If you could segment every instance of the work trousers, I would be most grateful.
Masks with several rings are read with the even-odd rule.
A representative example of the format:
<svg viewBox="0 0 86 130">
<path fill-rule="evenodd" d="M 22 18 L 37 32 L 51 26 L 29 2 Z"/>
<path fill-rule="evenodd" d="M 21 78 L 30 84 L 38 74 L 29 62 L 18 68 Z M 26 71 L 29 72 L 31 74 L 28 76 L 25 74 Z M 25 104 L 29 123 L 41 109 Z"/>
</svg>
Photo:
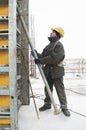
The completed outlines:
<svg viewBox="0 0 86 130">
<path fill-rule="evenodd" d="M 58 96 L 61 107 L 61 108 L 66 109 L 67 109 L 67 101 L 65 93 L 63 81 L 63 77 L 58 78 L 54 79 L 52 79 L 50 75 L 47 77 L 46 78 L 50 88 L 51 92 L 53 92 L 53 86 L 55 86 L 56 92 Z M 51 101 L 47 91 L 46 86 L 44 90 L 45 92 L 45 96 L 44 103 L 47 105 L 51 105 Z"/>
</svg>

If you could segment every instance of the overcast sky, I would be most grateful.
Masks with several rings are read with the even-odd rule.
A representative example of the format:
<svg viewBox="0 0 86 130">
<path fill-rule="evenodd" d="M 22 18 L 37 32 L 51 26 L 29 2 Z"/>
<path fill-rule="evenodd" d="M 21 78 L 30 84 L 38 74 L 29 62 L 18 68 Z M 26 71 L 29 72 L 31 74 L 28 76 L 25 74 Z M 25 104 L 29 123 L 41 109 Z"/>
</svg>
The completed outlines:
<svg viewBox="0 0 86 130">
<path fill-rule="evenodd" d="M 86 22 L 86 4 L 85 0 L 30 0 L 30 15 L 31 13 L 34 17 L 35 21 L 34 20 L 35 28 L 35 34 L 36 48 L 38 52 L 42 52 L 43 48 L 50 42 L 47 39 L 51 31 L 52 26 L 53 27 L 60 26 L 64 29 L 65 33 L 65 36 L 61 40 L 64 46 L 66 54 L 66 58 L 86 58 Z"/>
</svg>

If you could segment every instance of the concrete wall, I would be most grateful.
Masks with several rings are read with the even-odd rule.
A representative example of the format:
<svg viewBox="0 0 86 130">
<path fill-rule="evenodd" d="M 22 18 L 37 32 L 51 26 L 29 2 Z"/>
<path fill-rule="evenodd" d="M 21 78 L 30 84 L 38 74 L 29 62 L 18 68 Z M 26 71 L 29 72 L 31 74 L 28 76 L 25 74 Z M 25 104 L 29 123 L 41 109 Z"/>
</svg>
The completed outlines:
<svg viewBox="0 0 86 130">
<path fill-rule="evenodd" d="M 29 104 L 29 100 L 30 102 L 29 97 L 29 85 L 28 81 L 29 73 L 29 48 L 27 39 L 24 31 L 22 27 L 21 36 L 22 36 L 21 39 L 22 45 L 21 43 L 22 47 L 21 45 L 22 49 L 22 52 L 21 57 L 22 55 L 21 59 L 22 57 L 21 70 L 21 77 L 22 75 L 21 88 L 22 86 L 20 98 L 22 102 L 22 104 L 25 104 L 23 105 L 28 104 Z M 28 29 L 29 21 L 29 0 L 19 0 L 20 5 L 22 10 L 22 15 L 24 19 Z"/>
</svg>

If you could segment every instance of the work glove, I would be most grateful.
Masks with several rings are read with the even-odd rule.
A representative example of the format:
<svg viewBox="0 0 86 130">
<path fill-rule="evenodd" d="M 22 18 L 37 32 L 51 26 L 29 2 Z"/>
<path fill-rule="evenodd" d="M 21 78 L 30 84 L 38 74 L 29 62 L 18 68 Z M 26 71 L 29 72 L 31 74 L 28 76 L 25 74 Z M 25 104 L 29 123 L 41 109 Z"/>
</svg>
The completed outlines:
<svg viewBox="0 0 86 130">
<path fill-rule="evenodd" d="M 38 59 L 33 60 L 35 61 L 35 64 L 40 64 L 40 60 Z"/>
<path fill-rule="evenodd" d="M 32 52 L 31 50 L 31 54 L 34 58 L 35 57 L 34 54 L 33 50 Z M 37 52 L 34 48 L 34 50 L 37 55 Z"/>
</svg>

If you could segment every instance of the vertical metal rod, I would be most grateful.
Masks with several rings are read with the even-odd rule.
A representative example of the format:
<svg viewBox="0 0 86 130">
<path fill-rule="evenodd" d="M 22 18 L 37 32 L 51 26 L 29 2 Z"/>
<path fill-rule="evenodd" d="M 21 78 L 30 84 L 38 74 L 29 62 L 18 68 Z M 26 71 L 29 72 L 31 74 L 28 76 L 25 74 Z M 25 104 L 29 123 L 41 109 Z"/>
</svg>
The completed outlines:
<svg viewBox="0 0 86 130">
<path fill-rule="evenodd" d="M 50 89 L 46 79 L 43 71 L 40 64 L 38 64 L 38 67 L 43 80 L 46 88 L 48 92 L 50 98 L 54 108 L 54 114 L 59 114 L 60 112 L 58 109 L 53 97 Z M 34 50 L 33 45 L 32 47 L 31 41 L 29 37 L 28 30 L 23 17 L 21 14 L 19 9 L 17 8 L 18 13 L 22 24 L 24 30 L 28 41 L 28 45 L 29 44 L 31 49 L 34 54 L 34 56 L 37 60 L 38 58 L 38 57 L 35 51 Z"/>
<path fill-rule="evenodd" d="M 38 118 L 39 120 L 39 115 L 36 104 L 33 92 L 30 81 L 30 80 L 29 78 L 29 83 L 31 91 L 34 104 L 36 112 Z"/>
<path fill-rule="evenodd" d="M 27 66 L 25 62 L 24 54 L 22 50 L 21 50 L 24 62 L 25 69 L 28 82 L 29 83 L 32 96 L 35 108 L 38 119 L 39 119 L 39 116 L 36 104 L 35 100 L 34 95 L 31 84 L 30 79 L 28 76 Z"/>
</svg>

